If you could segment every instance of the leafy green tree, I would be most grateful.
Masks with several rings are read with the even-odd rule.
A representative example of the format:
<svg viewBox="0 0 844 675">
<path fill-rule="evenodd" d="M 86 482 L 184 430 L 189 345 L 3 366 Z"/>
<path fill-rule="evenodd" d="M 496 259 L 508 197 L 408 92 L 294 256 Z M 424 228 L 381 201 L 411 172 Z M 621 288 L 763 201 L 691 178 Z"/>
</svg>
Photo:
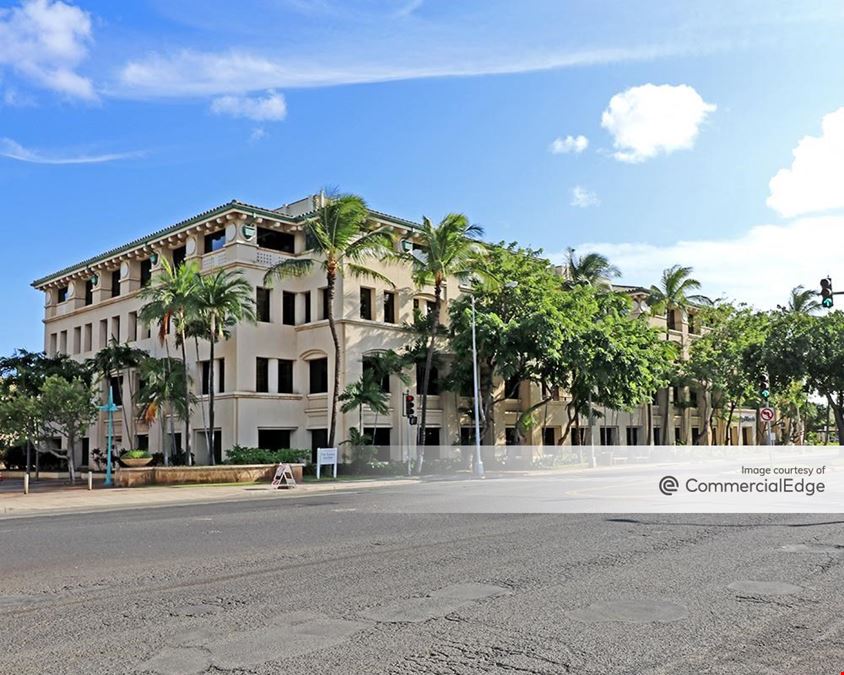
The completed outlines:
<svg viewBox="0 0 844 675">
<path fill-rule="evenodd" d="M 389 409 L 387 404 L 388 394 L 381 388 L 381 381 L 376 379 L 371 370 L 365 370 L 359 379 L 346 387 L 343 393 L 338 397 L 342 405 L 341 409 L 344 414 L 356 409 L 359 413 L 359 433 L 364 434 L 363 419 L 363 407 L 367 406 L 374 412 L 385 415 Z"/>
<path fill-rule="evenodd" d="M 178 360 L 170 358 L 159 359 L 150 357 L 141 362 L 139 369 L 141 385 L 138 395 L 140 417 L 150 424 L 158 419 L 160 423 L 163 456 L 165 466 L 170 465 L 171 455 L 176 451 L 175 428 L 175 418 L 183 419 L 189 414 L 190 400 L 186 401 L 184 394 L 186 389 L 185 372 Z M 170 419 L 170 452 L 165 441 L 166 433 L 166 422 L 169 411 Z M 189 390 L 190 381 L 186 385 Z"/>
<path fill-rule="evenodd" d="M 0 445 L 7 447 L 26 446 L 26 469 L 28 473 L 32 463 L 32 450 L 42 437 L 43 425 L 39 403 L 36 396 L 32 396 L 18 390 L 14 387 L 0 395 Z"/>
<path fill-rule="evenodd" d="M 167 259 L 161 258 L 162 269 L 155 282 L 141 290 L 139 297 L 145 302 L 138 315 L 140 320 L 148 326 L 157 325 L 159 341 L 166 346 L 167 364 L 171 364 L 168 336 L 174 329 L 181 354 L 181 369 L 183 373 L 182 381 L 184 385 L 183 397 L 188 406 L 187 413 L 184 417 L 184 446 L 188 464 L 192 464 L 190 446 L 190 403 L 192 399 L 186 351 L 187 330 L 197 313 L 197 297 L 200 280 L 199 269 L 195 261 L 174 266 Z"/>
<path fill-rule="evenodd" d="M 700 289 L 701 285 L 699 281 L 691 277 L 692 268 L 679 265 L 675 265 L 664 270 L 659 285 L 651 285 L 647 302 L 651 309 L 656 313 L 664 313 L 666 317 L 666 325 L 665 332 L 666 340 L 670 340 L 670 327 L 669 314 L 678 310 L 685 315 L 691 307 L 702 305 L 711 305 L 712 301 L 708 297 L 693 292 Z M 667 389 L 663 408 L 662 441 L 664 445 L 673 445 L 675 441 L 672 420 L 672 407 Z M 652 430 L 648 429 L 648 437 L 652 438 Z M 681 356 L 678 350 L 676 357 L 678 362 Z"/>
<path fill-rule="evenodd" d="M 449 277 L 455 278 L 461 283 L 467 283 L 472 276 L 491 276 L 486 273 L 484 263 L 488 249 L 477 239 L 483 235 L 483 228 L 470 224 L 466 216 L 458 213 L 450 213 L 435 226 L 426 216 L 416 236 L 421 248 L 405 257 L 411 263 L 414 282 L 419 288 L 434 286 L 434 305 L 428 319 L 430 324 L 421 391 L 421 411 L 418 432 L 418 443 L 420 447 L 420 459 L 423 455 L 426 433 L 428 393 L 430 386 L 436 339 L 442 307 L 442 293 L 444 284 Z"/>
<path fill-rule="evenodd" d="M 595 252 L 591 252 L 581 256 L 576 255 L 575 249 L 568 247 L 565 268 L 569 282 L 573 284 L 586 284 L 602 290 L 612 290 L 612 280 L 622 275 L 618 267 L 611 264 L 606 256 Z"/>
<path fill-rule="evenodd" d="M 215 464 L 213 437 L 215 426 L 215 393 L 214 389 L 215 347 L 218 342 L 226 339 L 230 329 L 243 321 L 254 323 L 256 318 L 253 288 L 241 272 L 221 270 L 211 274 L 200 276 L 195 293 L 194 304 L 195 321 L 193 325 L 194 331 L 198 321 L 201 332 L 210 342 L 209 387 L 209 424 L 206 430 L 208 445 L 210 464 Z"/>
<path fill-rule="evenodd" d="M 318 266 L 325 272 L 327 302 L 326 313 L 334 346 L 333 371 L 334 375 L 331 401 L 328 444 L 334 447 L 337 410 L 340 391 L 341 347 L 337 330 L 334 308 L 337 278 L 348 274 L 353 277 L 378 280 L 393 287 L 392 282 L 384 275 L 362 264 L 365 260 L 374 256 L 389 258 L 393 253 L 393 236 L 390 228 L 370 226 L 368 209 L 363 199 L 352 194 L 326 199 L 317 210 L 316 216 L 308 219 L 304 225 L 309 247 L 315 257 L 285 259 L 269 269 L 263 281 L 268 285 L 287 278 L 305 276 Z"/>
<path fill-rule="evenodd" d="M 59 376 L 53 375 L 45 379 L 38 402 L 41 419 L 47 430 L 64 438 L 67 446 L 64 452 L 52 449 L 45 450 L 60 458 L 67 460 L 70 477 L 72 482 L 76 481 L 74 450 L 77 441 L 97 419 L 98 410 L 90 384 L 78 379 L 69 381 Z"/>
<path fill-rule="evenodd" d="M 130 404 L 134 405 L 136 394 L 131 374 L 147 355 L 144 351 L 119 342 L 113 338 L 107 346 L 102 349 L 91 359 L 85 363 L 92 373 L 97 373 L 106 387 L 110 387 L 111 377 L 123 377 L 128 384 Z M 134 421 L 134 415 L 129 414 L 129 406 L 124 406 L 123 425 L 129 443 L 134 443 L 135 436 Z"/>
</svg>

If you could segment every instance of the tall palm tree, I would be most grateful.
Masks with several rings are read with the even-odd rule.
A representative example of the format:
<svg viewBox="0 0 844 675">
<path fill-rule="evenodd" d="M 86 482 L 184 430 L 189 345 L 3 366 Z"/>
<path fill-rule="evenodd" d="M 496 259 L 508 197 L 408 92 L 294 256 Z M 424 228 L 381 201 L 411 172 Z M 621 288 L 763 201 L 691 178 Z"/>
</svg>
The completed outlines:
<svg viewBox="0 0 844 675">
<path fill-rule="evenodd" d="M 139 417 L 150 424 L 159 418 L 161 431 L 162 449 L 165 466 L 169 465 L 170 457 L 165 440 L 166 434 L 166 420 L 169 409 L 170 420 L 171 450 L 175 450 L 175 417 L 183 419 L 189 415 L 190 400 L 184 398 L 185 384 L 185 372 L 178 361 L 170 358 L 158 359 L 150 357 L 143 360 L 139 366 L 141 385 L 138 395 Z"/>
<path fill-rule="evenodd" d="M 692 268 L 687 266 L 675 265 L 663 271 L 660 286 L 652 285 L 646 302 L 655 313 L 666 313 L 666 326 L 665 330 L 666 340 L 670 340 L 670 327 L 669 316 L 671 312 L 678 310 L 686 314 L 691 307 L 698 305 L 711 305 L 712 301 L 706 296 L 692 292 L 699 290 L 701 286 L 699 281 L 691 277 Z M 673 429 L 668 429 L 671 424 L 672 414 L 670 403 L 670 390 L 667 389 L 663 414 L 663 445 L 674 445 L 674 436 Z M 651 432 L 649 428 L 649 438 L 651 438 Z"/>
<path fill-rule="evenodd" d="M 389 349 L 366 356 L 366 362 L 374 380 L 381 385 L 385 380 L 389 381 L 390 376 L 396 375 L 402 384 L 406 386 L 410 384 L 410 378 L 406 371 L 409 364 L 408 359 L 404 356 L 400 355 L 393 350 Z M 375 410 L 374 428 L 377 430 L 377 426 L 379 411 Z"/>
<path fill-rule="evenodd" d="M 812 314 L 821 307 L 820 303 L 816 298 L 818 294 L 814 289 L 805 289 L 801 284 L 791 290 L 786 311 L 799 314 Z"/>
<path fill-rule="evenodd" d="M 589 285 L 604 290 L 610 290 L 612 286 L 612 279 L 621 276 L 620 270 L 615 266 L 611 264 L 606 256 L 595 252 L 591 252 L 579 257 L 575 255 L 575 249 L 567 248 L 566 273 L 570 283 Z"/>
<path fill-rule="evenodd" d="M 176 340 L 181 352 L 181 367 L 183 371 L 184 399 L 188 405 L 188 413 L 184 418 L 184 447 L 188 465 L 192 464 L 190 436 L 190 409 L 191 395 L 186 350 L 187 333 L 188 328 L 196 313 L 196 300 L 200 276 L 198 266 L 194 261 L 177 266 L 162 258 L 162 270 L 156 282 L 141 290 L 139 297 L 147 303 L 139 311 L 139 319 L 147 325 L 158 324 L 158 336 L 161 343 L 165 345 L 169 362 L 169 343 L 167 337 L 172 327 L 176 333 Z"/>
<path fill-rule="evenodd" d="M 391 257 L 394 253 L 392 232 L 388 227 L 369 227 L 369 211 L 363 199 L 355 195 L 343 195 L 338 197 L 323 199 L 314 216 L 305 222 L 305 230 L 309 248 L 315 256 L 311 258 L 293 258 L 281 261 L 268 270 L 264 278 L 264 283 L 270 285 L 276 280 L 306 276 L 318 265 L 325 273 L 327 292 L 326 314 L 334 346 L 333 382 L 328 440 L 329 447 L 335 446 L 337 408 L 339 396 L 341 361 L 341 349 L 334 312 L 334 300 L 338 276 L 350 275 L 354 277 L 378 280 L 389 285 L 395 286 L 387 277 L 363 265 L 363 261 L 372 256 Z"/>
<path fill-rule="evenodd" d="M 339 401 L 343 403 L 341 409 L 345 414 L 358 408 L 359 414 L 359 434 L 364 435 L 363 416 L 363 407 L 367 406 L 378 414 L 386 414 L 388 410 L 387 400 L 388 396 L 381 387 L 381 381 L 377 380 L 371 370 L 366 370 L 362 375 L 360 379 L 349 385 L 339 397 Z"/>
<path fill-rule="evenodd" d="M 418 432 L 418 445 L 420 449 L 420 460 L 424 455 L 424 445 L 426 433 L 428 392 L 433 361 L 435 339 L 439 326 L 439 318 L 441 310 L 443 285 L 448 277 L 455 277 L 462 282 L 467 282 L 475 274 L 484 275 L 483 265 L 488 249 L 478 240 L 484 233 L 480 226 L 470 224 L 466 216 L 458 213 L 450 213 L 435 226 L 427 217 L 423 217 L 422 226 L 415 236 L 422 249 L 406 256 L 411 263 L 414 282 L 418 287 L 434 286 L 434 307 L 428 317 L 428 340 L 421 392 L 421 416 Z"/>
<path fill-rule="evenodd" d="M 113 338 L 106 347 L 98 351 L 94 357 L 85 362 L 92 372 L 98 373 L 102 382 L 109 388 L 112 376 L 123 377 L 128 382 L 130 407 L 124 404 L 123 424 L 125 432 L 130 444 L 134 443 L 135 436 L 134 429 L 134 416 L 129 409 L 135 402 L 134 384 L 131 375 L 132 370 L 137 368 L 146 355 L 144 351 L 132 347 L 127 344 L 122 344 Z"/>
<path fill-rule="evenodd" d="M 205 276 L 200 276 L 195 295 L 195 315 L 210 344 L 209 383 L 209 415 L 210 443 L 208 447 L 210 464 L 214 465 L 215 393 L 214 389 L 215 347 L 218 341 L 226 339 L 230 328 L 243 321 L 254 323 L 256 318 L 253 288 L 241 272 L 221 270 Z"/>
</svg>

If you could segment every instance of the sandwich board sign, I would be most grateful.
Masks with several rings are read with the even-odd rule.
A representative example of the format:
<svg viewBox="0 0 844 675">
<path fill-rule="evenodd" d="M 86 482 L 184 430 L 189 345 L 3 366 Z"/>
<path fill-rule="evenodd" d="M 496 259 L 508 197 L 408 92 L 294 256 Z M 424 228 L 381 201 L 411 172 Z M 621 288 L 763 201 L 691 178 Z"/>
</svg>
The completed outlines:
<svg viewBox="0 0 844 675">
<path fill-rule="evenodd" d="M 278 466 L 272 482 L 272 488 L 277 489 L 294 487 L 296 486 L 296 482 L 289 464 L 285 463 Z"/>
<path fill-rule="evenodd" d="M 338 452 L 337 448 L 318 448 L 317 451 L 316 474 L 318 480 L 320 477 L 322 465 L 333 465 L 333 476 L 336 480 L 337 476 Z"/>
</svg>

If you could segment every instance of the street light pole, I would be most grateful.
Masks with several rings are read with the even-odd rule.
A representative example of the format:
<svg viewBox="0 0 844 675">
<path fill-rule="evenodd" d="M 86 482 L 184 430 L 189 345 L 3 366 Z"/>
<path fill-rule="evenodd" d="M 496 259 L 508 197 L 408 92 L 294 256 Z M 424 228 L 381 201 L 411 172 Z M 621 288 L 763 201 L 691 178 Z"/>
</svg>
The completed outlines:
<svg viewBox="0 0 844 675">
<path fill-rule="evenodd" d="M 474 475 L 480 478 L 484 477 L 484 469 L 482 459 L 481 448 L 479 414 L 480 409 L 479 402 L 479 380 L 478 363 L 476 339 L 476 321 L 475 298 L 474 292 L 471 297 L 472 321 L 472 342 L 473 364 L 474 400 L 475 451 Z"/>
<path fill-rule="evenodd" d="M 110 488 L 113 484 L 112 476 L 113 436 L 113 414 L 118 409 L 113 400 L 113 389 L 109 383 L 108 390 L 108 403 L 100 408 L 102 411 L 106 412 L 108 417 L 107 426 L 107 464 L 106 475 L 104 485 Z"/>
</svg>

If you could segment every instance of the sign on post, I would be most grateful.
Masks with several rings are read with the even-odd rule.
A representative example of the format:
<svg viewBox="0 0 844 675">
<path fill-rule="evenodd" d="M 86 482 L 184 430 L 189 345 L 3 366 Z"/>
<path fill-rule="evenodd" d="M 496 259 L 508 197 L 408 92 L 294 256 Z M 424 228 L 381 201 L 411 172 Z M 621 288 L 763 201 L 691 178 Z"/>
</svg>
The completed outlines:
<svg viewBox="0 0 844 675">
<path fill-rule="evenodd" d="M 296 486 L 296 482 L 289 464 L 285 463 L 278 466 L 272 482 L 272 488 L 277 489 L 294 487 Z"/>
<path fill-rule="evenodd" d="M 760 420 L 767 423 L 773 421 L 775 415 L 773 409 L 769 407 L 764 407 L 759 409 L 759 416 Z"/>
<path fill-rule="evenodd" d="M 317 451 L 316 474 L 317 479 L 319 479 L 321 474 L 321 465 L 333 465 L 333 476 L 336 480 L 337 476 L 338 452 L 337 448 L 318 448 Z"/>
</svg>

